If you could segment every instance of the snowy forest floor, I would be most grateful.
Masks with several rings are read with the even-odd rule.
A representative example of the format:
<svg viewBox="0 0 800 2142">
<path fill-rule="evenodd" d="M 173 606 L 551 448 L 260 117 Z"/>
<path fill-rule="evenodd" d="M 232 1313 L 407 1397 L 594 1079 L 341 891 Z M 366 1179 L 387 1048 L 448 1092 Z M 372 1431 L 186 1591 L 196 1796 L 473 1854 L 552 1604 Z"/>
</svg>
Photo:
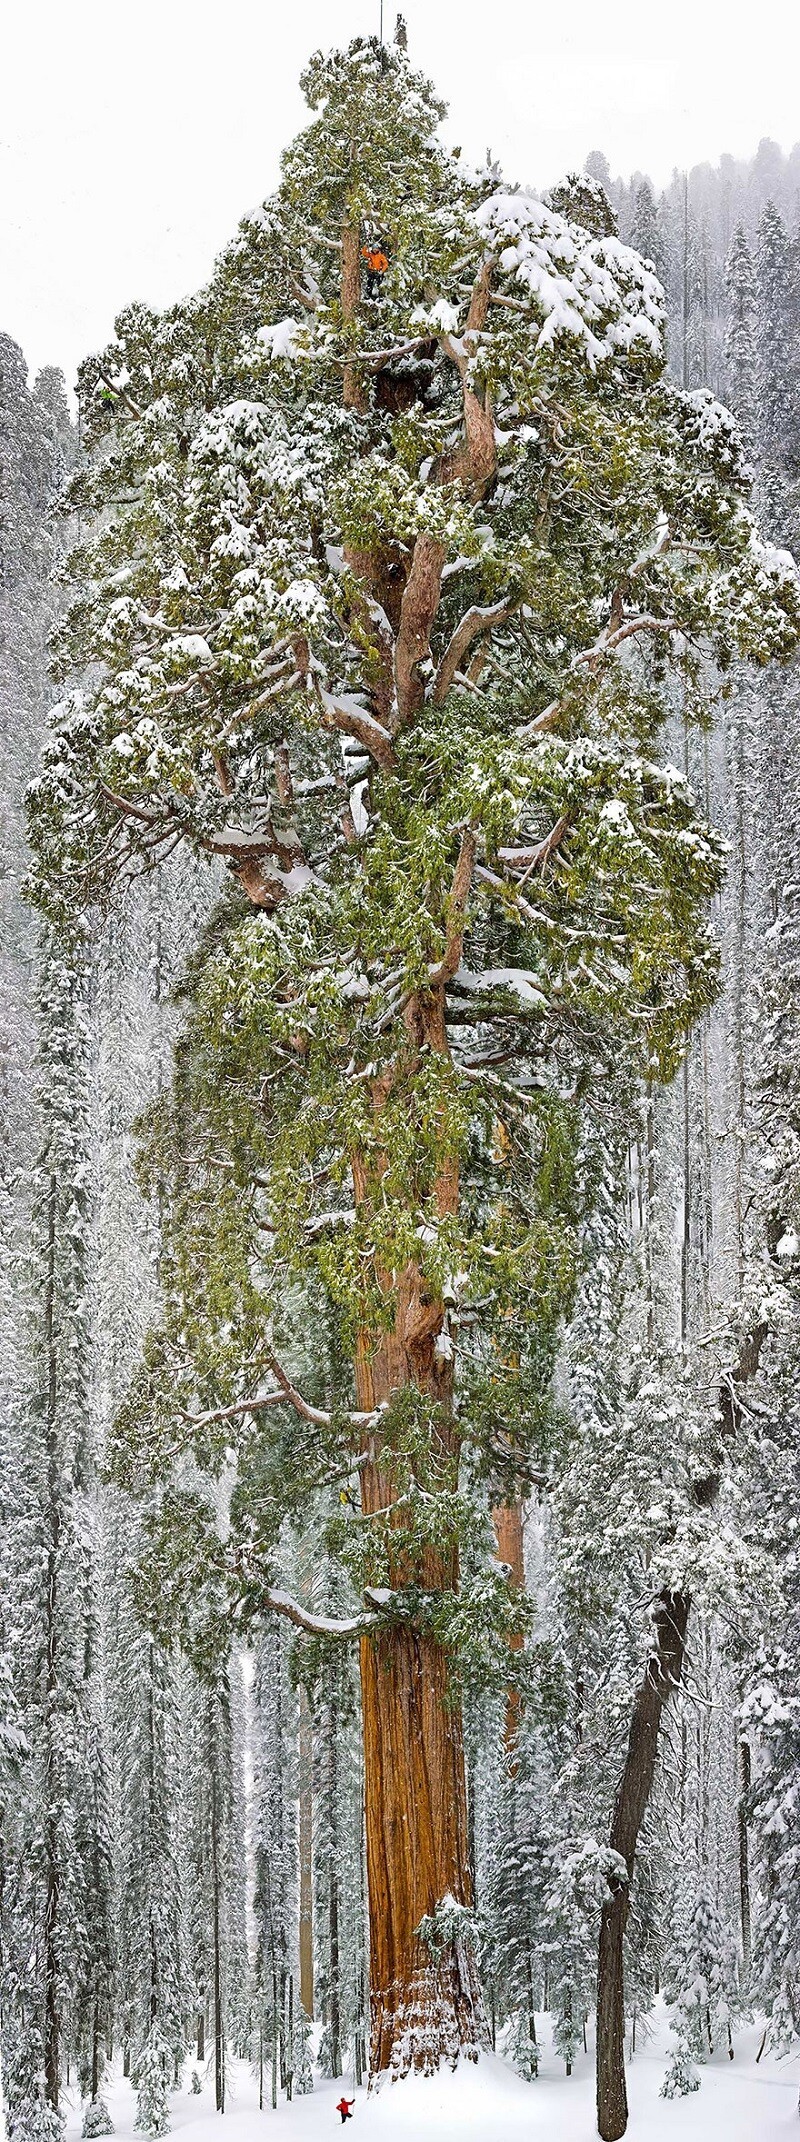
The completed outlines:
<svg viewBox="0 0 800 2142">
<path fill-rule="evenodd" d="M 508 2064 L 494 2056 L 431 2080 L 414 2079 L 367 2096 L 346 2076 L 334 2082 L 317 2079 L 313 2093 L 259 2112 L 257 2082 L 245 2061 L 230 2062 L 227 2105 L 222 2131 L 213 2104 L 213 2076 L 207 2072 L 201 2096 L 190 2093 L 191 2062 L 187 2062 L 184 2087 L 171 2097 L 172 2133 L 188 2142 L 248 2142 L 314 2142 L 342 2128 L 335 2106 L 342 2093 L 356 2100 L 349 2135 L 356 2142 L 360 2125 L 375 2142 L 478 2142 L 595 2142 L 593 2057 L 583 2055 L 570 2079 L 549 2049 L 549 2032 L 542 2018 L 543 2058 L 539 2079 L 525 2083 Z M 756 2027 L 737 2034 L 734 2063 L 722 2054 L 703 2068 L 700 2089 L 689 2097 L 665 2101 L 659 2095 L 665 2068 L 666 2029 L 659 2029 L 629 2064 L 630 2142 L 781 2142 L 796 2132 L 800 2055 L 780 2063 L 767 2057 L 755 2065 L 761 2033 Z M 116 2074 L 104 2091 L 119 2142 L 141 2142 L 134 2135 L 135 2095 L 129 2083 Z M 75 2096 L 68 2109 L 67 2142 L 79 2142 L 82 2110 Z"/>
</svg>

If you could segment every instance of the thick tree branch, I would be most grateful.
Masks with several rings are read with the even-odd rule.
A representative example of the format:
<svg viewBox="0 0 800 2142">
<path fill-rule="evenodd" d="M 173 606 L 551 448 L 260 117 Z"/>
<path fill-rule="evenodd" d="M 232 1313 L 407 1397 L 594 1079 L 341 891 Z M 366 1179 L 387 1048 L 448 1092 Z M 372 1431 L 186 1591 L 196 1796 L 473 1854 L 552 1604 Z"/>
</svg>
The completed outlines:
<svg viewBox="0 0 800 2142">
<path fill-rule="evenodd" d="M 305 1633 L 325 1638 L 347 1640 L 358 1639 L 376 1629 L 379 1618 L 376 1614 L 367 1612 L 344 1619 L 337 1619 L 315 1614 L 303 1606 L 290 1595 L 280 1590 L 271 1588 L 263 1593 L 263 1604 L 272 1611 L 286 1618 Z"/>
<path fill-rule="evenodd" d="M 400 726 L 410 723 L 423 704 L 425 693 L 425 670 L 430 660 L 430 639 L 441 596 L 441 580 L 446 554 L 445 544 L 424 532 L 416 538 L 410 570 L 402 598 L 399 629 L 395 649 L 395 674 L 398 720 Z"/>
<path fill-rule="evenodd" d="M 120 385 L 114 381 L 103 371 L 98 371 L 98 378 L 113 397 L 115 402 L 121 402 L 131 415 L 138 420 L 142 420 L 142 411 L 134 401 L 125 387 Z"/>
<path fill-rule="evenodd" d="M 498 860 L 512 871 L 521 870 L 520 886 L 537 868 L 542 868 L 561 844 L 569 828 L 570 821 L 567 815 L 562 815 L 545 838 L 534 849 L 502 848 L 498 850 Z"/>
<path fill-rule="evenodd" d="M 461 844 L 448 903 L 447 935 L 446 948 L 442 960 L 427 972 L 430 987 L 438 987 L 452 980 L 461 962 L 465 928 L 466 909 L 477 851 L 477 834 L 468 826 L 462 833 Z"/>
<path fill-rule="evenodd" d="M 274 1355 L 270 1354 L 265 1357 L 265 1364 L 276 1378 L 279 1389 L 250 1395 L 225 1406 L 198 1413 L 182 1409 L 182 1418 L 193 1427 L 204 1427 L 249 1413 L 255 1413 L 279 1405 L 290 1404 L 301 1417 L 312 1425 L 329 1427 L 334 1417 L 330 1411 L 311 1405 L 297 1389 Z M 379 1419 L 379 1413 L 354 1412 L 343 1417 L 343 1425 L 361 1434 L 376 1426 Z"/>
<path fill-rule="evenodd" d="M 446 333 L 441 336 L 442 346 L 457 368 L 462 383 L 464 438 L 455 448 L 443 456 L 438 468 L 439 480 L 443 482 L 464 481 L 474 499 L 483 497 L 496 476 L 497 456 L 493 411 L 488 388 L 480 397 L 469 382 L 470 364 L 488 316 L 494 260 L 488 256 L 482 264 L 474 285 L 464 332 L 459 338 Z"/>
<path fill-rule="evenodd" d="M 360 744 L 375 764 L 385 771 L 392 771 L 397 763 L 391 736 L 382 723 L 348 695 L 334 695 L 324 690 L 315 678 L 315 687 L 324 728 L 337 730 Z"/>
<path fill-rule="evenodd" d="M 431 336 L 426 334 L 411 340 L 377 351 L 362 355 L 359 360 L 362 371 L 368 374 L 373 374 L 384 370 L 387 365 L 404 357 L 425 351 L 431 347 Z"/>
<path fill-rule="evenodd" d="M 439 664 L 431 696 L 434 705 L 442 705 L 461 666 L 464 656 L 476 638 L 489 632 L 508 617 L 518 605 L 510 596 L 490 606 L 472 606 L 464 615 L 455 629 Z"/>
</svg>

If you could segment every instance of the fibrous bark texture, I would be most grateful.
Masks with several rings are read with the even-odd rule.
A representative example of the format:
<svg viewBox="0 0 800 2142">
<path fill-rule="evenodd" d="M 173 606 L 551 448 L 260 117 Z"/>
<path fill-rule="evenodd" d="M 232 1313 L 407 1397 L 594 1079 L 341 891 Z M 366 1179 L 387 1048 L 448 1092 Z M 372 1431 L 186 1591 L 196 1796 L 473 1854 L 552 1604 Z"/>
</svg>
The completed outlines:
<svg viewBox="0 0 800 2142">
<path fill-rule="evenodd" d="M 448 1692 L 447 1663 L 439 1645 L 418 1631 L 394 1631 L 379 1639 L 362 1639 L 361 1658 L 365 1766 L 367 1778 L 366 1827 L 371 1963 L 371 2072 L 433 2071 L 444 2057 L 454 2062 L 461 2052 L 475 2054 L 486 2038 L 479 1985 L 472 1951 L 460 1942 L 435 1961 L 418 1936 L 419 1925 L 448 1896 L 469 1907 L 473 1897 L 467 1854 L 467 1814 L 461 1714 Z"/>
</svg>

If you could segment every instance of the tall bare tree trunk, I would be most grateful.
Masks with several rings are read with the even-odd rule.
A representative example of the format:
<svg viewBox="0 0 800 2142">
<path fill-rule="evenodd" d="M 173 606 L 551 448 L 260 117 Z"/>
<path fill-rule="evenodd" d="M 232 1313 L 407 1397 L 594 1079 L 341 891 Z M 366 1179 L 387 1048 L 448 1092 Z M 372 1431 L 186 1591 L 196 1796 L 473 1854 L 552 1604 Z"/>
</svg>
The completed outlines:
<svg viewBox="0 0 800 2142">
<path fill-rule="evenodd" d="M 217 1769 L 218 1753 L 216 1735 L 214 1733 L 211 1750 L 212 1771 L 211 1784 L 211 1853 L 213 1932 L 213 1983 L 215 2050 L 214 2054 L 215 2076 L 215 2103 L 218 2114 L 225 2111 L 225 2057 L 224 2012 L 222 1974 L 222 1886 L 220 1862 L 219 1814 Z"/>
<path fill-rule="evenodd" d="M 637 1843 L 653 1783 L 663 1712 L 682 1676 L 690 1600 L 684 1593 L 663 1593 L 654 1610 L 654 1646 L 635 1699 L 626 1757 L 615 1800 L 609 1842 L 625 1863 L 628 1878 L 613 1880 L 602 1908 L 598 1966 L 597 2017 L 597 2125 L 604 2142 L 618 2142 L 626 2131 L 628 2116 L 624 2055 L 624 1943 Z"/>
<path fill-rule="evenodd" d="M 299 1932 L 300 2000 L 303 2009 L 310 2020 L 314 2017 L 313 1924 L 313 1729 L 310 1706 L 305 1690 L 301 1688 L 299 1694 L 298 1766 L 299 1770 Z"/>
<path fill-rule="evenodd" d="M 517 1591 L 524 1592 L 525 1582 L 522 1502 L 517 1498 L 513 1503 L 496 1506 L 492 1513 L 499 1559 L 508 1566 L 511 1572 L 511 1583 Z M 521 1701 L 518 1689 L 509 1686 L 506 1697 L 504 1739 L 507 1756 L 512 1764 L 519 1733 L 521 1714 Z M 509 1640 L 510 1647 L 514 1652 L 523 1649 L 523 1636 L 515 1633 Z"/>
<path fill-rule="evenodd" d="M 46 1421 L 49 1517 L 45 1612 L 46 1669 L 46 1772 L 47 1812 L 45 1822 L 45 1846 L 46 1888 L 44 1922 L 44 2059 L 46 2100 L 51 2107 L 58 2109 L 60 2068 L 60 2016 L 58 1974 L 58 1928 L 61 1893 L 57 1815 L 58 1789 L 55 1774 L 58 1727 L 57 1708 L 57 1650 L 59 1614 L 58 1571 L 61 1529 L 57 1429 L 57 1367 L 55 1333 L 55 1283 L 57 1182 L 51 1173 L 48 1186 L 48 1237 L 44 1311 L 47 1376 Z"/>
<path fill-rule="evenodd" d="M 740 1793 L 738 1804 L 738 1834 L 741 1922 L 744 1979 L 749 1979 L 752 1955 L 750 1882 L 749 1873 L 749 1850 L 747 1820 L 748 1812 L 748 1799 L 751 1783 L 751 1753 L 749 1741 L 742 1737 L 738 1748 Z"/>
</svg>

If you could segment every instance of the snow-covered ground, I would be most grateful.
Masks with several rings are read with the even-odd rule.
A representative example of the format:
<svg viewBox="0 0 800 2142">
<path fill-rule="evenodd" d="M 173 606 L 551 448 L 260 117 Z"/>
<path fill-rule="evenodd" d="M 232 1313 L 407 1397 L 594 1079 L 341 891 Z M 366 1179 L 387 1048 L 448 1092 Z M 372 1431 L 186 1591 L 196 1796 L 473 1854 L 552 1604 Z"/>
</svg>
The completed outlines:
<svg viewBox="0 0 800 2142">
<path fill-rule="evenodd" d="M 227 2111 L 221 2123 L 214 2110 L 212 2080 L 206 2076 L 202 2096 L 189 2094 L 190 2065 L 186 2065 L 186 2086 L 172 2097 L 172 2132 L 187 2142 L 289 2142 L 320 2142 L 342 2129 L 335 2102 L 343 2094 L 357 2101 L 346 2133 L 355 2142 L 362 2131 L 370 2142 L 575 2142 L 595 2142 L 594 2082 L 591 2056 L 582 2059 L 570 2080 L 553 2057 L 545 2054 L 539 2079 L 528 2085 L 501 2060 L 492 2057 L 432 2080 L 411 2079 L 368 2096 L 347 2076 L 336 2083 L 318 2081 L 311 2095 L 258 2112 L 257 2085 L 244 2062 L 231 2062 Z M 785 2142 L 796 2135 L 800 2056 L 782 2064 L 766 2057 L 756 2066 L 760 2031 L 739 2033 L 734 2063 L 723 2057 L 703 2069 L 700 2090 L 688 2098 L 665 2101 L 659 2095 L 665 2064 L 664 2033 L 659 2031 L 629 2066 L 630 2142 Z M 134 2134 L 135 2096 L 129 2084 L 117 2077 L 104 2091 L 120 2142 L 142 2142 Z M 68 2114 L 68 2142 L 77 2142 L 81 2124 L 79 2104 L 73 2101 Z"/>
</svg>

